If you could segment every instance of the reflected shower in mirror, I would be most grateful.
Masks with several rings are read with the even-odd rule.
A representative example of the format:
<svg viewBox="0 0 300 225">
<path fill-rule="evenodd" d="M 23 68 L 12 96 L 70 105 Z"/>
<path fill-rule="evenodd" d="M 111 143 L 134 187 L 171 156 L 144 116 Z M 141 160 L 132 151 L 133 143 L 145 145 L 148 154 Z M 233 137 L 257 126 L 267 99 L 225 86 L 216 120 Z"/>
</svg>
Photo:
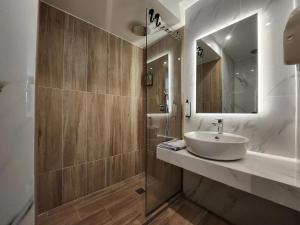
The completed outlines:
<svg viewBox="0 0 300 225">
<path fill-rule="evenodd" d="M 169 111 L 168 105 L 169 101 L 169 65 L 168 54 L 167 54 L 147 63 L 147 69 L 146 82 L 148 95 L 147 108 L 148 113 L 168 113 Z"/>
<path fill-rule="evenodd" d="M 197 39 L 196 54 L 197 61 L 196 76 L 196 113 L 257 113 L 258 103 L 258 63 L 257 18 L 256 14 L 247 18 L 198 40 Z"/>
</svg>

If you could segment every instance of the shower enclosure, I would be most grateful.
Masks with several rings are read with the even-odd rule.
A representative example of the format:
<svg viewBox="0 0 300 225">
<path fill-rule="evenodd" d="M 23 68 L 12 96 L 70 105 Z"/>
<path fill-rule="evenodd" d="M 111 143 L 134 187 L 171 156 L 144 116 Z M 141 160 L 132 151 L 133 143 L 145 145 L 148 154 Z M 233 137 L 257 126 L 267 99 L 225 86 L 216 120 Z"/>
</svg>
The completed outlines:
<svg viewBox="0 0 300 225">
<path fill-rule="evenodd" d="M 148 9 L 146 13 L 147 34 L 146 39 L 146 73 L 145 77 L 146 93 L 146 117 L 147 121 L 146 142 L 146 187 L 145 210 L 147 215 L 154 211 L 167 201 L 181 192 L 182 174 L 181 169 L 157 159 L 156 156 L 156 148 L 159 143 L 182 137 L 182 129 L 181 90 L 181 47 L 183 30 L 174 31 L 164 22 L 158 13 L 153 9 Z"/>
</svg>

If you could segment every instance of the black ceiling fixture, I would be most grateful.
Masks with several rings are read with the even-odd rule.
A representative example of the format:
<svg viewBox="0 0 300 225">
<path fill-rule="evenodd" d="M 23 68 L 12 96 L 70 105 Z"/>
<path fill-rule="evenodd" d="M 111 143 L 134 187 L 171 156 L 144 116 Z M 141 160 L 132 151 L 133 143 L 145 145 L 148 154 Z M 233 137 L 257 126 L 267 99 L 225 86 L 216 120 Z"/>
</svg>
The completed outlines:
<svg viewBox="0 0 300 225">
<path fill-rule="evenodd" d="M 197 46 L 197 53 L 199 57 L 202 57 L 203 55 L 204 49 L 199 46 Z"/>
<path fill-rule="evenodd" d="M 160 18 L 160 14 L 158 13 L 155 14 L 155 13 L 154 9 L 150 9 L 149 11 L 150 21 L 152 24 L 155 20 L 156 26 L 157 27 L 159 27 L 161 25 Z"/>
</svg>

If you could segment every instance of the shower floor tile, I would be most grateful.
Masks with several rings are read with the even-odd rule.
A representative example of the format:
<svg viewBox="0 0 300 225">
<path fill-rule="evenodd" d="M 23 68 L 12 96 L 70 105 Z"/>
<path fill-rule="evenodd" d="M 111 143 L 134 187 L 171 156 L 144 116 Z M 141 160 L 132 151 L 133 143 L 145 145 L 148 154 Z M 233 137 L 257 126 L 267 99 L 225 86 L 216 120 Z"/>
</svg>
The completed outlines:
<svg viewBox="0 0 300 225">
<path fill-rule="evenodd" d="M 202 209 L 184 198 L 180 197 L 155 217 L 147 218 L 144 215 L 144 211 L 145 201 L 144 203 L 145 193 L 139 194 L 135 191 L 140 188 L 144 188 L 144 175 L 139 175 L 122 182 L 78 200 L 64 205 L 49 211 L 38 216 L 37 221 L 37 225 L 140 225 L 144 224 L 157 225 L 180 225 L 184 224 L 189 225 L 228 225 L 224 221 Z"/>
</svg>

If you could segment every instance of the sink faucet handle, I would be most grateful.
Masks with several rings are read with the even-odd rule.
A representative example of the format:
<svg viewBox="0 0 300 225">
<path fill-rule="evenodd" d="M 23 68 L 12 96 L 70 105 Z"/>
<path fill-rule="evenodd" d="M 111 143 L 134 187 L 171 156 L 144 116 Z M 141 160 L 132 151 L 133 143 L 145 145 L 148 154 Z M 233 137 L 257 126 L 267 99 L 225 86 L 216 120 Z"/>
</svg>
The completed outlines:
<svg viewBox="0 0 300 225">
<path fill-rule="evenodd" d="M 219 118 L 215 119 L 215 122 L 211 123 L 214 125 L 221 124 L 223 123 L 223 119 Z"/>
</svg>

